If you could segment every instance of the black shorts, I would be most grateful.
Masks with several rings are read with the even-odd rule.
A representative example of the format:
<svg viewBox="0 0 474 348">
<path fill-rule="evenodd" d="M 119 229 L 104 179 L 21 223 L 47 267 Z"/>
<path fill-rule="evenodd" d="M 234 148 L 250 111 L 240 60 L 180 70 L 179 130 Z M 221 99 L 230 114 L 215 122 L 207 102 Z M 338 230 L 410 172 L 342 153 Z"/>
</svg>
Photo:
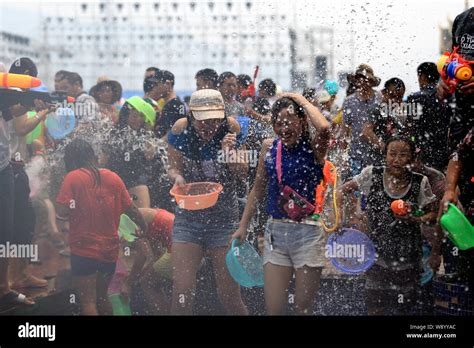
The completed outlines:
<svg viewBox="0 0 474 348">
<path fill-rule="evenodd" d="M 0 244 L 6 244 L 7 241 L 10 242 L 12 237 L 13 231 L 14 200 L 15 199 L 14 188 L 14 178 L 13 171 L 11 165 L 8 165 L 6 168 L 0 171 Z"/>
<path fill-rule="evenodd" d="M 112 276 L 115 272 L 116 264 L 115 262 L 112 263 L 100 261 L 94 259 L 71 254 L 71 260 L 70 258 L 71 266 L 71 272 L 73 276 L 88 276 L 97 273 L 99 273 Z"/>
<path fill-rule="evenodd" d="M 33 238 L 35 227 L 35 214 L 33 206 L 29 196 L 30 194 L 29 179 L 25 171 L 24 164 L 12 163 L 14 178 L 14 193 L 15 197 L 14 204 L 14 216 L 12 242 L 19 244 L 31 244 Z"/>
</svg>

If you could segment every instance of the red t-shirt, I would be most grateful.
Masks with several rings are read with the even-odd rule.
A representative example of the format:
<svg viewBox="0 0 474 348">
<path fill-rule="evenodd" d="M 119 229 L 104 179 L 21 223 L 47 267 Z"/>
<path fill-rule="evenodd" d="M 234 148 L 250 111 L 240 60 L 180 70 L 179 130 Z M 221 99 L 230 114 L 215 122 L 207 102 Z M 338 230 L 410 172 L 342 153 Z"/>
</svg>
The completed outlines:
<svg viewBox="0 0 474 348">
<path fill-rule="evenodd" d="M 116 262 L 119 250 L 119 238 L 117 232 L 121 215 L 131 206 L 132 201 L 124 184 L 118 175 L 108 169 L 100 169 L 100 186 L 95 184 L 92 173 L 86 169 L 79 169 L 70 172 L 66 175 L 57 198 L 57 203 L 68 206 L 70 210 L 69 220 L 70 224 L 70 234 L 69 238 L 71 253 L 80 256 L 91 258 L 105 262 Z"/>
<path fill-rule="evenodd" d="M 172 233 L 175 215 L 165 210 L 161 209 L 156 209 L 157 212 L 152 222 L 149 224 L 148 229 L 147 238 L 150 240 L 152 247 L 155 247 L 156 243 L 158 243 L 167 248 L 167 252 L 171 252 L 172 237 Z"/>
</svg>

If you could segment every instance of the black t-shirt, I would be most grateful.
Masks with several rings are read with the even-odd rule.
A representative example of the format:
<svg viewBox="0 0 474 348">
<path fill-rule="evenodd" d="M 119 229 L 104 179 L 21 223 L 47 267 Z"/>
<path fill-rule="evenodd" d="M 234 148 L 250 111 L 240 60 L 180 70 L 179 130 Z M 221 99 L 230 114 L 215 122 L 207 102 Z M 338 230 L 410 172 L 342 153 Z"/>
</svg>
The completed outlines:
<svg viewBox="0 0 474 348">
<path fill-rule="evenodd" d="M 432 85 L 408 96 L 407 101 L 409 106 L 413 108 L 410 113 L 410 122 L 412 126 L 411 135 L 413 135 L 415 143 L 422 151 L 424 157 L 424 161 L 428 166 L 433 167 L 439 170 L 443 170 L 447 164 L 449 153 L 447 150 L 448 134 L 448 128 L 450 120 L 450 115 L 449 110 L 446 104 L 438 100 L 436 93 L 436 85 Z"/>
<path fill-rule="evenodd" d="M 167 133 L 173 126 L 176 121 L 181 118 L 186 117 L 186 109 L 184 103 L 180 99 L 176 97 L 176 98 L 172 99 L 166 103 L 158 120 L 157 125 L 155 129 L 155 132 L 158 137 L 161 137 L 167 134 Z"/>
<path fill-rule="evenodd" d="M 457 145 L 464 137 L 474 124 L 474 94 L 465 94 L 457 90 L 454 96 L 456 105 L 454 112 L 454 116 L 451 121 L 450 130 L 450 145 L 453 146 Z M 458 53 L 468 60 L 474 60 L 474 7 L 473 7 L 457 16 L 453 24 L 452 30 L 453 46 L 459 46 Z"/>
<path fill-rule="evenodd" d="M 271 112 L 271 106 L 268 100 L 264 98 L 258 97 L 254 103 L 253 105 L 253 109 L 258 113 L 264 115 L 265 115 Z"/>
<path fill-rule="evenodd" d="M 474 7 L 473 7 L 458 15 L 453 23 L 452 30 L 453 48 L 455 46 L 459 46 L 458 53 L 462 55 L 464 59 L 470 60 L 474 60 Z"/>
<path fill-rule="evenodd" d="M 452 156 L 455 157 L 462 163 L 462 169 L 458 183 L 461 193 L 459 198 L 464 207 L 466 214 L 465 214 L 472 224 L 474 221 L 474 128 L 473 126 L 458 147 L 456 151 Z"/>
</svg>

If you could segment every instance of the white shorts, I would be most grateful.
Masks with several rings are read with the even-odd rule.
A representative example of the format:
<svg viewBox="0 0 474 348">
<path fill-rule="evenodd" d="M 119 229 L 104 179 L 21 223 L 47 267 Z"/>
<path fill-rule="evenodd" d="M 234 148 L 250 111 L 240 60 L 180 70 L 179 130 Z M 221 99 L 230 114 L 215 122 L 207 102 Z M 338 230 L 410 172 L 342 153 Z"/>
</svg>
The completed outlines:
<svg viewBox="0 0 474 348">
<path fill-rule="evenodd" d="M 266 226 L 265 233 L 264 264 L 269 263 L 276 265 L 290 267 L 297 269 L 306 266 L 323 268 L 327 261 L 325 256 L 326 234 L 320 224 L 312 225 L 301 223 L 285 222 L 273 219 L 270 219 Z"/>
</svg>

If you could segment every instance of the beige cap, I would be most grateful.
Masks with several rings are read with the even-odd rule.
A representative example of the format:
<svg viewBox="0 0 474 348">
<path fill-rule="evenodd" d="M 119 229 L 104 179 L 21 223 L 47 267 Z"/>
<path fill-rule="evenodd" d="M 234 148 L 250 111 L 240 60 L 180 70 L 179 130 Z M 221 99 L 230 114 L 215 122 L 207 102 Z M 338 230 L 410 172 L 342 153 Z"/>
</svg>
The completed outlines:
<svg viewBox="0 0 474 348">
<path fill-rule="evenodd" d="M 373 70 L 369 65 L 365 64 L 360 64 L 357 68 L 354 74 L 348 74 L 347 77 L 348 81 L 350 82 L 354 81 L 357 76 L 362 76 L 366 78 L 372 85 L 372 87 L 376 87 L 380 84 L 381 80 L 380 78 L 375 76 Z"/>
<path fill-rule="evenodd" d="M 219 91 L 211 89 L 203 89 L 197 91 L 192 94 L 189 104 L 189 108 L 192 114 L 195 119 L 200 121 L 210 119 L 224 119 L 224 111 L 225 109 L 223 97 Z"/>
</svg>

